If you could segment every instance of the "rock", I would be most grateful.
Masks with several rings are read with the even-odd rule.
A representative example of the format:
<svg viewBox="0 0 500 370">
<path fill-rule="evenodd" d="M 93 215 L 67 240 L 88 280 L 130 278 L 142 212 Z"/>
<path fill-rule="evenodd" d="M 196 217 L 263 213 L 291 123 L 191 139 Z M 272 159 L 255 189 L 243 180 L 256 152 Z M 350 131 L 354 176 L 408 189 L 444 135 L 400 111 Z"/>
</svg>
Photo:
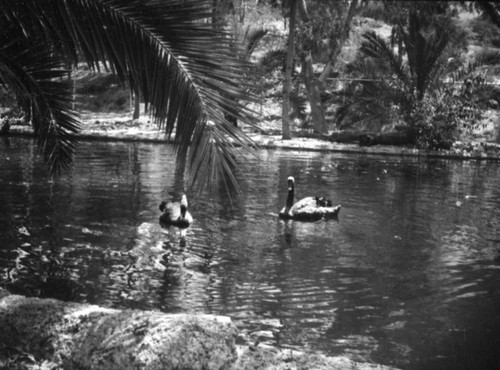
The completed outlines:
<svg viewBox="0 0 500 370">
<path fill-rule="evenodd" d="M 0 348 L 20 348 L 40 361 L 50 361 L 65 369 L 178 369 L 227 369 L 236 359 L 235 339 L 237 334 L 236 328 L 227 317 L 209 315 L 165 314 L 157 312 L 108 309 L 86 304 L 66 303 L 50 299 L 29 298 L 17 295 L 4 295 L 0 300 Z"/>
</svg>

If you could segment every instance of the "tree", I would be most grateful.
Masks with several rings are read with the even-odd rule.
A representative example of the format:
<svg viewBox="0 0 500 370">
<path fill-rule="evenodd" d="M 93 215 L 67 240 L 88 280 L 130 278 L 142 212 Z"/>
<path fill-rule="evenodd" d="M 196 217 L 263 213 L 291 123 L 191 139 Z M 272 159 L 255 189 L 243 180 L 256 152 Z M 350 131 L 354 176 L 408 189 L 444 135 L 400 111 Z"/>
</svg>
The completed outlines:
<svg viewBox="0 0 500 370">
<path fill-rule="evenodd" d="M 210 25 L 212 0 L 69 0 L 63 1 L 41 0 L 0 0 L 0 83 L 13 95 L 33 126 L 38 144 L 50 168 L 55 172 L 70 164 L 80 129 L 77 113 L 71 109 L 71 86 L 66 79 L 68 59 L 74 67 L 81 60 L 85 60 L 94 70 L 109 69 L 138 89 L 159 126 L 170 136 L 174 135 L 180 152 L 187 153 L 191 184 L 209 185 L 221 180 L 235 182 L 236 157 L 233 148 L 240 145 L 251 152 L 248 138 L 224 118 L 224 114 L 236 112 L 238 120 L 252 125 L 256 122 L 253 113 L 245 109 L 243 103 L 252 98 L 245 92 L 249 81 L 248 64 L 234 57 L 229 34 Z"/>
<path fill-rule="evenodd" d="M 302 68 L 302 74 L 311 110 L 311 116 L 314 131 L 321 134 L 327 134 L 328 130 L 323 103 L 321 99 L 321 94 L 325 80 L 330 74 L 337 61 L 343 45 L 348 41 L 353 16 L 359 12 L 364 4 L 363 1 L 354 0 L 332 1 L 324 0 L 312 2 L 308 8 L 306 0 L 299 0 L 299 11 L 301 23 L 299 35 L 298 47 Z M 326 65 L 317 79 L 313 67 L 314 55 L 325 51 L 328 56 Z"/>
<path fill-rule="evenodd" d="M 348 87 L 346 93 L 348 97 L 347 102 L 337 112 L 338 123 L 349 121 L 368 122 L 373 126 L 377 122 L 381 125 L 399 120 L 406 126 L 412 141 L 422 146 L 447 146 L 452 142 L 457 124 L 463 117 L 464 112 L 469 111 L 473 113 L 472 107 L 465 107 L 469 102 L 460 99 L 443 82 L 444 78 L 460 67 L 457 56 L 461 49 L 462 39 L 448 14 L 432 15 L 428 13 L 428 9 L 419 8 L 420 4 L 410 4 L 406 12 L 407 23 L 398 25 L 398 37 L 401 41 L 396 47 L 373 31 L 363 34 L 359 58 L 350 66 L 352 75 L 356 78 Z M 432 132 L 433 127 L 439 129 Z"/>
</svg>

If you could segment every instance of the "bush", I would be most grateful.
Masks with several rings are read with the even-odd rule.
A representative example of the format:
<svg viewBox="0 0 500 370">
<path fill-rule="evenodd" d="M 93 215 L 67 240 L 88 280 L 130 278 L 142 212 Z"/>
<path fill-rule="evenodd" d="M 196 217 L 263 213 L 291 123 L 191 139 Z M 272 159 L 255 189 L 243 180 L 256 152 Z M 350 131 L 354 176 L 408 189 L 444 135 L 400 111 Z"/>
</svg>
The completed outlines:
<svg viewBox="0 0 500 370">
<path fill-rule="evenodd" d="M 415 103 L 414 107 L 410 114 L 410 123 L 415 136 L 415 141 L 418 147 L 434 150 L 445 149 L 449 149 L 462 133 L 469 132 L 476 128 L 479 124 L 481 113 L 476 97 L 476 92 L 481 86 L 481 81 L 468 79 L 463 82 L 461 87 L 457 89 L 452 86 L 448 86 L 425 96 L 423 99 Z"/>
</svg>

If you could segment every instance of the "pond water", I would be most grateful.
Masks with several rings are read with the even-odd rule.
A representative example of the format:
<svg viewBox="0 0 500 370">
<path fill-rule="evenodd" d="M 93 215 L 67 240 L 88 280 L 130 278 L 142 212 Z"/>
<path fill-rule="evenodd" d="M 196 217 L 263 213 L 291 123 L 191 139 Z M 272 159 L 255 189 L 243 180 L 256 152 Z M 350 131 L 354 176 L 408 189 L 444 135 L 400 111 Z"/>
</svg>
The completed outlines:
<svg viewBox="0 0 500 370">
<path fill-rule="evenodd" d="M 160 200 L 180 197 L 185 183 L 183 172 L 176 167 L 171 146 L 157 144 L 84 142 L 79 145 L 74 166 L 52 180 L 29 139 L 13 138 L 0 143 L 0 284 L 12 292 L 92 303 L 119 308 L 157 309 L 166 312 L 199 312 L 231 316 L 241 330 L 240 343 L 265 343 L 288 348 L 304 349 L 409 369 L 493 369 L 500 365 L 500 166 L 498 162 L 439 160 L 293 151 L 261 150 L 259 159 L 249 158 L 250 176 L 242 180 L 242 196 L 233 204 L 222 190 L 188 196 L 195 221 L 184 241 L 174 232 L 168 234 L 158 226 Z M 296 196 L 323 195 L 343 205 L 338 220 L 305 223 L 279 220 L 276 215 L 287 197 L 286 179 L 290 174 L 296 178 Z"/>
</svg>

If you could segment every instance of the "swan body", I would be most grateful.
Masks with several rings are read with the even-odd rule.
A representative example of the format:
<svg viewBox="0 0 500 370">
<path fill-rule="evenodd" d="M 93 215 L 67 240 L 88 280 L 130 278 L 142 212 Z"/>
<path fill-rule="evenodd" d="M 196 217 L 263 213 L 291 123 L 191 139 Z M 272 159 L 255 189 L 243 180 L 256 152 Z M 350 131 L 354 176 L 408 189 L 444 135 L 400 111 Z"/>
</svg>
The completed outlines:
<svg viewBox="0 0 500 370">
<path fill-rule="evenodd" d="M 187 198 L 185 194 L 183 194 L 180 202 L 173 202 L 167 203 L 163 200 L 158 208 L 163 212 L 159 219 L 160 226 L 167 228 L 171 227 L 171 226 L 179 228 L 181 233 L 181 236 L 185 236 L 186 230 L 191 224 L 193 221 L 191 214 L 187 211 L 188 205 Z"/>
<path fill-rule="evenodd" d="M 285 207 L 279 212 L 279 217 L 283 219 L 290 219 L 302 221 L 316 221 L 325 218 L 332 218 L 337 217 L 342 205 L 333 206 L 332 201 L 321 197 L 317 197 L 310 196 L 302 199 L 294 203 L 294 179 L 291 175 L 287 180 L 288 184 L 288 194 Z"/>
</svg>

